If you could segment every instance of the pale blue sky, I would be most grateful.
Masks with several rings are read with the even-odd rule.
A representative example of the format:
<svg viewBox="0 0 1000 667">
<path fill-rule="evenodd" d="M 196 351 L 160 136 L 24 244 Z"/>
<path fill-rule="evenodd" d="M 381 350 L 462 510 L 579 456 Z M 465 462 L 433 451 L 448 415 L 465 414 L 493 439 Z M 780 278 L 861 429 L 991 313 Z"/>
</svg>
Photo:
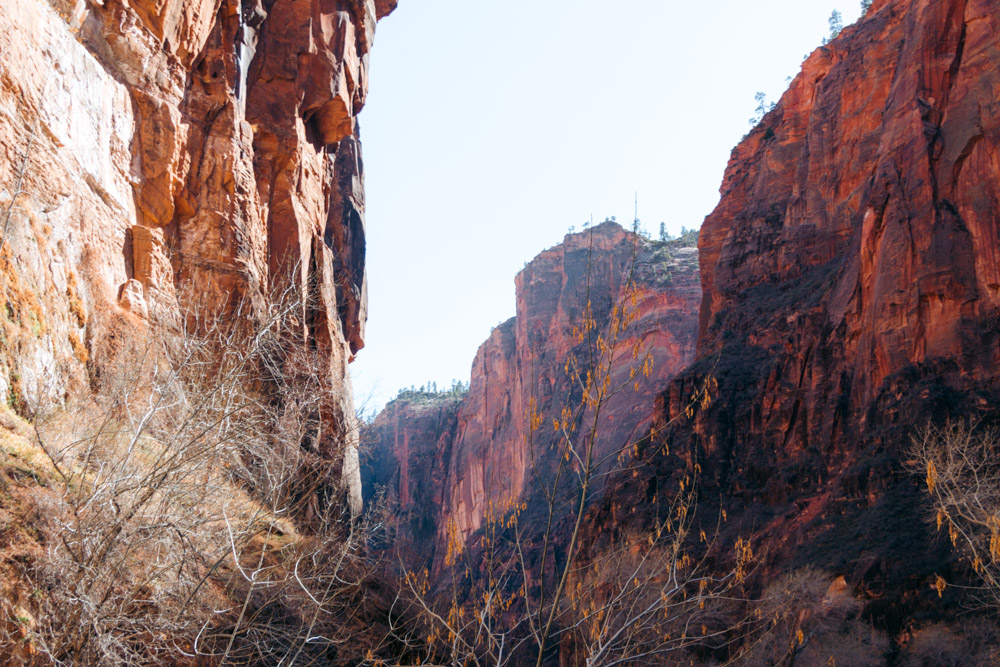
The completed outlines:
<svg viewBox="0 0 1000 667">
<path fill-rule="evenodd" d="M 718 201 L 718 188 L 732 148 L 748 130 L 758 89 L 777 100 L 804 59 L 827 35 L 830 12 L 839 9 L 848 25 L 860 15 L 859 0 L 721 0 L 695 3 L 670 0 L 400 0 L 398 10 L 380 23 L 371 63 L 370 96 L 360 119 L 366 168 L 369 305 L 366 345 L 352 366 L 356 399 L 378 408 L 404 386 L 468 378 L 474 354 L 494 325 L 514 315 L 514 276 L 528 259 L 562 240 L 569 226 L 614 215 L 621 221 L 632 220 L 634 192 L 638 192 L 640 218 L 652 233 L 663 220 L 674 234 L 683 226 L 698 227 Z"/>
</svg>

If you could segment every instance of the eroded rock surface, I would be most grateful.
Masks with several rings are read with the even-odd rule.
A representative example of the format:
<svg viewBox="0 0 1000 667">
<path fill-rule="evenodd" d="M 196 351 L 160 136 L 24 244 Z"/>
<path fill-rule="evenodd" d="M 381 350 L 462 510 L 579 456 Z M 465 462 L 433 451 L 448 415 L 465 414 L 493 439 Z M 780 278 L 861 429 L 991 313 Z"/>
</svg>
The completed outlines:
<svg viewBox="0 0 1000 667">
<path fill-rule="evenodd" d="M 370 0 L 95 0 L 11 0 L 0 6 L 0 145 L 8 159 L 0 161 L 0 218 L 7 303 L 3 372 L 7 401 L 30 409 L 85 385 L 87 363 L 100 365 L 101 355 L 87 355 L 125 328 L 175 322 L 191 307 L 185 287 L 193 285 L 201 306 L 224 308 L 241 297 L 261 305 L 288 276 L 320 303 L 319 316 L 308 323 L 307 339 L 321 350 L 334 408 L 322 450 L 330 457 L 353 453 L 356 442 L 348 364 L 364 343 L 366 303 L 363 169 L 356 117 L 364 105 L 368 83 L 368 60 L 377 19 L 389 13 L 396 3 Z M 359 480 L 354 473 L 352 498 L 357 502 Z"/>
<path fill-rule="evenodd" d="M 681 242 L 654 243 L 639 239 L 610 221 L 582 233 L 568 235 L 562 243 L 539 254 L 516 277 L 516 316 L 496 327 L 478 351 L 472 366 L 470 392 L 460 401 L 392 402 L 376 420 L 373 459 L 380 468 L 369 480 L 387 487 L 390 499 L 397 501 L 404 541 L 423 538 L 423 558 L 447 544 L 450 535 L 466 542 L 482 525 L 492 502 L 494 508 L 522 502 L 536 492 L 530 461 L 547 473 L 559 451 L 550 446 L 558 437 L 552 425 L 566 407 L 574 407 L 580 395 L 565 367 L 572 354 L 583 355 L 573 329 L 581 327 L 589 298 L 598 329 L 605 329 L 613 305 L 629 300 L 626 287 L 630 277 L 637 286 L 633 321 L 619 341 L 611 381 L 620 385 L 634 363 L 631 354 L 636 345 L 651 354 L 651 373 L 609 400 L 601 420 L 597 450 L 602 456 L 643 436 L 654 416 L 654 398 L 694 356 L 700 295 L 696 249 Z M 531 433 L 529 412 L 537 414 L 541 428 Z"/>
<path fill-rule="evenodd" d="M 366 430 L 362 439 L 365 455 L 363 480 L 369 499 L 377 490 L 385 493 L 397 523 L 395 546 L 416 569 L 421 569 L 432 561 L 441 509 L 444 504 L 451 450 L 456 431 L 457 415 L 461 402 L 459 397 L 415 395 L 390 401 Z"/>
<path fill-rule="evenodd" d="M 881 602 L 887 623 L 901 620 L 889 607 L 908 597 L 907 605 L 938 598 L 927 582 L 945 566 L 944 543 L 927 535 L 918 477 L 901 466 L 910 434 L 929 419 L 972 416 L 997 405 L 1000 375 L 1000 206 L 1000 12 L 992 0 L 885 0 L 875 3 L 866 18 L 811 55 L 775 109 L 735 148 L 723 181 L 721 203 L 703 224 L 699 245 L 703 288 L 697 362 L 664 397 L 664 420 L 682 413 L 695 384 L 715 369 L 719 395 L 678 436 L 705 465 L 707 488 L 720 490 L 731 512 L 739 512 L 741 529 L 766 545 L 776 567 L 810 564 L 833 570 Z M 663 460 L 660 475 L 674 465 Z"/>
</svg>

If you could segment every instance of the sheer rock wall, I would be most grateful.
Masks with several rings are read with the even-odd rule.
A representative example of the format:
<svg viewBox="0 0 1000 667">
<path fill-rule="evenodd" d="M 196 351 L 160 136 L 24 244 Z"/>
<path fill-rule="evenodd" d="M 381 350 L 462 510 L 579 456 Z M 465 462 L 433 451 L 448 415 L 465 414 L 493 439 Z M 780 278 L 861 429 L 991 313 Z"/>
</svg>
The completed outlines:
<svg viewBox="0 0 1000 667">
<path fill-rule="evenodd" d="M 0 161 L 1 266 L 8 301 L 0 389 L 9 402 L 29 410 L 85 388 L 125 330 L 175 323 L 189 308 L 192 292 L 203 306 L 225 309 L 238 297 L 262 305 L 278 282 L 292 279 L 320 302 L 319 315 L 305 325 L 307 338 L 321 350 L 334 407 L 325 454 L 338 459 L 345 450 L 353 503 L 361 499 L 348 363 L 363 345 L 366 304 L 363 165 L 356 117 L 366 101 L 369 56 L 376 23 L 396 2 L 362 0 L 8 0 L 0 8 L 0 143 L 7 160 Z"/>
</svg>

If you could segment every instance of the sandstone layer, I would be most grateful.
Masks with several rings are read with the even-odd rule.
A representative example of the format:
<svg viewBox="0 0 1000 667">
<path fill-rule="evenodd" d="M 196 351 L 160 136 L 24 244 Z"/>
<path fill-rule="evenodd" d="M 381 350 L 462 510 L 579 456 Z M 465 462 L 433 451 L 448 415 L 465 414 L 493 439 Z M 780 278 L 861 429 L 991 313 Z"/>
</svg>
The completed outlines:
<svg viewBox="0 0 1000 667">
<path fill-rule="evenodd" d="M 558 437 L 552 426 L 564 407 L 575 405 L 579 392 L 565 367 L 572 354 L 583 354 L 573 329 L 581 327 L 589 298 L 598 329 L 606 327 L 612 307 L 627 299 L 630 276 L 636 286 L 633 322 L 618 342 L 612 380 L 619 384 L 628 374 L 636 346 L 651 356 L 651 373 L 609 400 L 600 424 L 597 449 L 602 455 L 644 436 L 654 416 L 654 398 L 694 357 L 700 292 L 693 238 L 665 243 L 646 241 L 607 221 L 585 232 L 567 235 L 562 243 L 539 254 L 516 277 L 516 316 L 495 328 L 472 363 L 470 391 L 460 402 L 431 398 L 398 400 L 389 404 L 374 423 L 371 484 L 384 485 L 402 520 L 399 534 L 404 543 L 423 543 L 422 557 L 434 560 L 430 548 L 447 544 L 449 530 L 465 542 L 481 527 L 489 508 L 524 502 L 537 492 L 531 461 L 543 476 L 559 452 L 551 446 Z M 535 412 L 541 426 L 535 433 L 530 431 L 530 413 Z"/>
<path fill-rule="evenodd" d="M 394 549 L 404 555 L 408 563 L 425 565 L 433 555 L 432 548 L 437 536 L 437 527 L 447 488 L 448 456 L 456 433 L 457 415 L 461 402 L 461 398 L 429 394 L 415 395 L 390 401 L 370 426 L 362 430 L 362 478 L 368 503 L 375 490 L 385 490 L 396 525 Z"/>
<path fill-rule="evenodd" d="M 290 282 L 320 306 L 304 325 L 304 338 L 319 351 L 331 398 L 321 455 L 338 459 L 346 452 L 348 470 L 358 470 L 348 363 L 363 345 L 366 304 L 363 170 L 356 117 L 364 105 L 368 83 L 368 62 L 376 21 L 396 5 L 389 0 L 95 0 L 11 0 L 0 7 L 0 147 L 9 158 L 0 162 L 0 238 L 6 310 L 0 391 L 10 404 L 29 412 L 87 387 L 127 329 L 174 325 L 195 306 L 224 311 L 242 298 L 266 309 L 268 296 Z M 359 500 L 360 479 L 350 473 L 353 503 Z"/>
<path fill-rule="evenodd" d="M 933 575 L 948 569 L 945 540 L 935 540 L 926 526 L 919 477 L 904 469 L 908 437 L 929 419 L 974 417 L 996 407 L 1000 391 L 1000 16 L 992 0 L 877 0 L 864 19 L 812 54 L 775 109 L 734 150 L 722 184 L 720 204 L 704 223 L 699 243 L 703 289 L 697 362 L 663 396 L 661 422 L 683 413 L 693 389 L 710 373 L 719 385 L 714 401 L 675 435 L 674 449 L 704 466 L 704 488 L 729 508 L 731 530 L 754 535 L 777 568 L 811 564 L 842 574 L 873 602 L 870 612 L 891 627 L 918 604 L 936 604 Z M 629 480 L 618 480 L 622 505 L 628 507 Z M 659 475 L 671 475 L 677 461 L 658 461 Z"/>
</svg>

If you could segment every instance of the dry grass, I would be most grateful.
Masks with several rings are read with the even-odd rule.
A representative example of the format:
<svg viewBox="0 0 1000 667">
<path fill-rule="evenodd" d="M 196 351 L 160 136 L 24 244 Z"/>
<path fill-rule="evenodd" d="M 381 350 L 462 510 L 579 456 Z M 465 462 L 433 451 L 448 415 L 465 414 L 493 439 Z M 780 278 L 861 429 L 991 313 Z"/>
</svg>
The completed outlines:
<svg viewBox="0 0 1000 667">
<path fill-rule="evenodd" d="M 76 276 L 74 272 L 70 271 L 67 278 L 66 296 L 68 301 L 69 309 L 79 327 L 84 327 L 87 323 L 87 318 L 84 306 L 78 294 Z"/>
</svg>

